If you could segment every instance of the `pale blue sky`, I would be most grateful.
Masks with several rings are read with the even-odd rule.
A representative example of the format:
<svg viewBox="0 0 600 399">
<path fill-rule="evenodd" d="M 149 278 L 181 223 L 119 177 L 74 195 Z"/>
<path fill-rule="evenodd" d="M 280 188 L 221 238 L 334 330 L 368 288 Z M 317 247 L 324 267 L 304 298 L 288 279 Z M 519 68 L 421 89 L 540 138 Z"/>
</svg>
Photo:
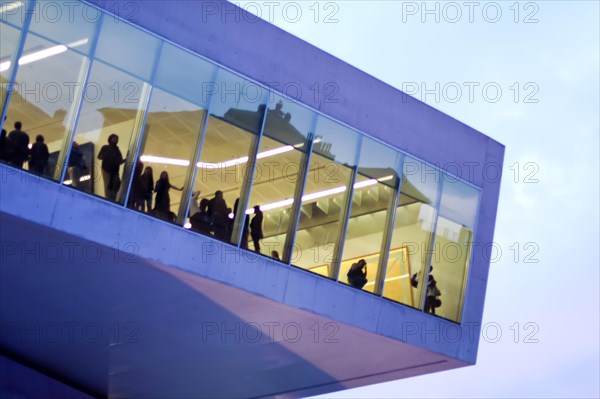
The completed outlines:
<svg viewBox="0 0 600 399">
<path fill-rule="evenodd" d="M 285 2 L 280 1 L 270 19 L 278 26 L 399 89 L 413 83 L 425 83 L 428 88 L 454 82 L 465 88 L 460 99 L 450 89 L 437 100 L 431 94 L 424 98 L 417 92 L 415 96 L 507 146 L 495 239 L 503 255 L 491 265 L 483 323 L 497 322 L 504 334 L 497 343 L 480 341 L 477 365 L 470 367 L 326 395 L 330 398 L 491 397 L 600 397 L 599 261 L 599 116 L 600 34 L 598 1 L 580 1 L 492 2 L 475 2 L 471 21 L 466 2 L 427 2 L 429 9 L 439 8 L 439 23 L 435 23 L 435 14 L 423 15 L 422 2 L 361 1 L 299 2 L 303 14 L 297 19 L 294 7 L 283 13 Z M 534 337 L 538 343 L 524 343 L 528 321 L 540 327 Z M 241 5 L 252 3 L 268 20 L 268 2 L 237 2 Z M 479 82 L 471 103 L 465 82 Z M 503 93 L 497 102 L 490 102 L 495 95 L 491 86 L 500 87 Z M 519 323 L 520 335 L 515 344 L 514 323 Z M 486 98 L 480 89 L 486 84 L 491 84 Z M 529 259 L 539 263 L 525 263 L 525 256 L 537 250 Z M 493 24 L 497 4 L 502 13 Z M 327 15 L 338 22 L 323 23 Z M 319 19 L 315 22 L 315 8 L 320 8 Z M 521 248 L 515 260 L 515 242 Z M 463 14 L 459 19 L 455 4 Z"/>
</svg>

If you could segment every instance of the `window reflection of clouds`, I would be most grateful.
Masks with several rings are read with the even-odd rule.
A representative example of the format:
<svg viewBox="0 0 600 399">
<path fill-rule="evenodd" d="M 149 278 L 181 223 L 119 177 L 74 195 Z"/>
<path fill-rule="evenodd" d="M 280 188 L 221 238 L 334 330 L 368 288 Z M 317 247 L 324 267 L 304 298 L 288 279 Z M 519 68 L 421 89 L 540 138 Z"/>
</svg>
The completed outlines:
<svg viewBox="0 0 600 399">
<path fill-rule="evenodd" d="M 444 182 L 440 207 L 440 215 L 462 224 L 468 227 L 474 227 L 479 197 L 479 191 L 473 187 L 449 177 L 446 177 Z"/>
</svg>

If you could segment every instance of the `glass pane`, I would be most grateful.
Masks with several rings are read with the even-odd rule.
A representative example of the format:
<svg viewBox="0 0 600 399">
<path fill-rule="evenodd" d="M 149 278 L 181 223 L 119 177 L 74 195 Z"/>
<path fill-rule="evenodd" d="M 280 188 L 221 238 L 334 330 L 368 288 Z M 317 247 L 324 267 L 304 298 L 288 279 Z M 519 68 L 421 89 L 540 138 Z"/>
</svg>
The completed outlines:
<svg viewBox="0 0 600 399">
<path fill-rule="evenodd" d="M 123 166 L 129 154 L 143 115 L 143 104 L 142 99 L 149 87 L 146 83 L 96 60 L 90 74 L 78 123 L 68 162 L 68 169 L 63 183 L 114 201 L 123 202 L 125 196 L 122 192 Z"/>
<path fill-rule="evenodd" d="M 146 121 L 140 154 L 140 162 L 134 172 L 128 206 L 143 211 L 150 212 L 156 216 L 168 220 L 175 220 L 181 201 L 181 189 L 186 181 L 187 174 L 194 161 L 193 157 L 196 144 L 201 132 L 204 118 L 204 109 L 158 89 L 154 89 Z"/>
<path fill-rule="evenodd" d="M 31 13 L 31 9 L 34 5 L 27 0 L 16 1 L 10 0 L 0 0 L 0 22 L 10 24 L 17 28 L 22 28 L 26 18 L 28 12 Z"/>
<path fill-rule="evenodd" d="M 439 190 L 440 172 L 433 167 L 411 158 L 406 157 L 403 164 L 403 172 L 400 195 L 398 201 L 394 222 L 389 257 L 387 265 L 383 293 L 384 297 L 418 308 L 422 308 L 422 275 L 428 272 L 427 267 L 434 223 L 436 204 Z M 416 288 L 411 283 L 411 276 L 415 276 Z"/>
<path fill-rule="evenodd" d="M 74 116 L 76 98 L 88 65 L 88 58 L 72 50 L 69 46 L 58 45 L 31 33 L 27 37 L 16 79 L 16 83 L 7 112 L 7 123 L 12 127 L 17 122 L 21 122 L 23 131 L 28 135 L 31 146 L 31 157 L 27 167 L 31 171 L 55 179 L 56 164 L 65 139 L 70 132 Z M 16 159 L 12 162 L 17 165 L 27 157 L 27 151 L 12 151 Z"/>
<path fill-rule="evenodd" d="M 165 42 L 162 49 L 160 60 L 156 73 L 154 85 L 159 88 L 189 102 L 194 103 L 206 108 L 211 94 L 214 90 L 214 85 L 213 80 L 217 70 L 216 66 L 186 51 Z"/>
<path fill-rule="evenodd" d="M 261 127 L 268 94 L 266 90 L 225 70 L 219 70 L 215 84 L 211 84 L 212 95 L 208 123 L 204 137 L 193 190 L 200 193 L 198 199 L 193 195 L 189 210 L 199 208 L 199 216 L 196 223 L 191 223 L 193 230 L 212 235 L 218 239 L 229 242 L 233 228 L 235 203 L 239 197 L 250 166 L 249 159 L 252 146 L 256 144 L 257 135 Z"/>
<path fill-rule="evenodd" d="M 315 140 L 313 148 L 313 152 L 320 155 L 323 158 L 335 161 L 336 163 L 345 164 L 352 166 L 356 165 L 356 153 L 359 137 L 357 133 L 337 123 L 330 119 L 323 117 L 319 117 Z"/>
<path fill-rule="evenodd" d="M 336 253 L 342 227 L 341 222 L 346 210 L 347 196 L 347 188 L 351 181 L 356 163 L 357 149 L 359 138 L 358 133 L 340 125 L 320 115 L 317 122 L 312 157 L 302 201 L 302 207 L 296 239 L 291 261 L 295 265 L 334 279 L 333 273 L 336 263 L 334 257 Z"/>
<path fill-rule="evenodd" d="M 445 175 L 442 192 L 439 216 L 437 220 L 434 251 L 431 275 L 440 296 L 435 296 L 435 289 L 428 289 L 425 304 L 425 311 L 429 312 L 454 321 L 460 321 L 471 250 L 475 222 L 479 198 L 479 191 L 474 187 Z M 436 298 L 441 301 L 440 307 L 435 306 Z"/>
<path fill-rule="evenodd" d="M 59 44 L 63 44 L 73 50 L 85 54 L 89 54 L 96 25 L 99 21 L 100 13 L 91 7 L 67 1 L 56 1 L 50 2 L 38 1 L 36 5 L 36 10 L 32 17 L 29 30 Z M 95 10 L 87 13 L 83 8 L 89 8 Z"/>
<path fill-rule="evenodd" d="M 15 58 L 21 35 L 21 31 L 5 23 L 0 22 L 0 111 L 2 111 L 6 98 L 8 87 L 7 87 L 11 76 L 14 64 L 13 58 Z M 0 121 L 0 126 L 3 126 L 3 121 Z M 0 153 L 0 159 L 2 159 L 2 155 Z M 6 129 L 8 130 L 9 126 L 7 125 Z"/>
<path fill-rule="evenodd" d="M 298 150 L 306 151 L 307 146 L 307 138 L 313 129 L 316 116 L 314 112 L 284 97 L 278 95 L 272 94 L 268 109 L 264 130 L 264 134 L 280 142 L 291 146 Z"/>
<path fill-rule="evenodd" d="M 263 229 L 262 253 L 271 256 L 276 259 L 281 259 L 287 235 L 287 231 L 292 218 L 291 212 L 297 185 L 302 183 L 299 178 L 300 169 L 305 161 L 305 155 L 303 151 L 306 147 L 306 139 L 313 127 L 315 115 L 312 111 L 275 95 L 269 105 L 265 122 L 264 135 L 261 141 L 249 204 L 249 209 L 258 205 L 264 214 Z M 244 231 L 241 246 L 246 247 L 248 231 Z M 249 248 L 257 250 L 254 240 L 250 240 Z M 254 212 L 250 209 L 246 212 Z"/>
<path fill-rule="evenodd" d="M 479 198 L 479 190 L 450 176 L 444 175 L 443 188 L 440 203 L 440 215 L 468 227 L 474 227 L 475 223 Z"/>
<path fill-rule="evenodd" d="M 361 146 L 359 165 L 352 201 L 351 216 L 348 224 L 339 276 L 339 281 L 361 288 L 370 292 L 374 292 L 376 287 L 376 279 L 381 249 L 385 231 L 386 221 L 395 199 L 398 176 L 400 153 L 389 147 L 367 138 L 363 138 Z M 366 282 L 360 274 L 356 274 L 356 265 L 348 275 L 353 265 L 362 259 L 366 262 Z"/>
<path fill-rule="evenodd" d="M 148 81 L 150 78 L 154 64 L 152 60 L 158 49 L 160 44 L 159 39 L 118 19 L 107 16 L 103 18 L 101 34 L 97 46 L 95 57 L 102 60 L 139 78 Z"/>
</svg>

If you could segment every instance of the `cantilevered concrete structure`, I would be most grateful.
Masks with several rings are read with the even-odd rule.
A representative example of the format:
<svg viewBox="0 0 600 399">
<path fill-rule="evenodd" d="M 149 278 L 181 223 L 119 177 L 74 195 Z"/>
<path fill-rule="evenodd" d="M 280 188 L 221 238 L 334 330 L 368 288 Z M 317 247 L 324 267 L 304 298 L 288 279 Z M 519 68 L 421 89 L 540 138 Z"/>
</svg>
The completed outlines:
<svg viewBox="0 0 600 399">
<path fill-rule="evenodd" d="M 475 364 L 497 208 L 504 147 L 475 130 L 225 1 L 90 1 L 73 8 L 73 16 L 45 24 L 42 2 L 2 2 L 2 112 L 8 132 L 19 119 L 33 142 L 36 134 L 44 134 L 53 160 L 37 176 L 32 165 L 21 170 L 8 157 L 0 166 L 0 393 L 70 397 L 301 397 L 415 376 Z M 74 93 L 62 106 L 45 96 L 33 99 L 23 87 L 53 79 L 65 83 L 71 65 Z M 122 183 L 111 197 L 105 163 L 97 157 L 110 134 L 118 134 L 123 163 L 117 173 Z M 136 161 L 154 167 L 153 211 L 135 205 L 138 180 Z M 222 190 L 231 213 L 221 221 L 215 204 L 203 226 L 192 217 L 203 208 L 198 198 L 211 199 L 215 190 Z M 260 250 L 245 226 L 256 204 L 265 212 Z M 367 282 L 362 289 L 353 286 L 346 272 L 361 258 L 368 262 Z M 88 89 L 94 85 L 105 89 L 115 84 L 124 91 L 92 102 Z M 167 170 L 173 186 L 166 208 L 159 173 Z M 272 179 L 256 178 L 267 158 L 275 163 Z M 335 96 L 314 98 L 314 87 L 335 87 Z M 292 84 L 299 89 L 293 97 L 277 91 Z M 82 163 L 75 163 L 78 145 L 86 147 Z M 428 272 L 438 286 L 424 286 Z M 281 165 L 293 166 L 292 180 Z M 254 96 L 244 87 L 259 88 Z"/>
</svg>

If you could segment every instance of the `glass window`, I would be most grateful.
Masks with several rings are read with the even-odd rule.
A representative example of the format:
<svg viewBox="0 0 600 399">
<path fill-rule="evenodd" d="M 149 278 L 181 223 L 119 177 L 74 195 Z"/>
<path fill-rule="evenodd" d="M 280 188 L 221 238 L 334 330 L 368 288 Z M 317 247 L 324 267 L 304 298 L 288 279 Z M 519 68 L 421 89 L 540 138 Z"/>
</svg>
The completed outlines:
<svg viewBox="0 0 600 399">
<path fill-rule="evenodd" d="M 113 17 L 108 16 L 102 19 L 102 29 L 97 46 L 95 58 L 100 59 L 111 65 L 116 66 L 129 73 L 145 81 L 149 81 L 154 67 L 154 62 L 152 62 L 160 44 L 159 39 L 123 21 Z"/>
<path fill-rule="evenodd" d="M 368 138 L 363 138 L 361 147 L 358 171 L 353 193 L 351 213 L 344 245 L 339 277 L 339 281 L 359 287 L 365 282 L 363 289 L 370 292 L 376 292 L 376 280 L 381 250 L 386 228 L 386 221 L 394 204 L 399 177 L 397 170 L 399 170 L 400 152 Z M 362 259 L 366 261 L 366 283 L 360 274 L 348 276 L 351 266 Z"/>
<path fill-rule="evenodd" d="M 282 259 L 289 225 L 293 218 L 292 208 L 296 191 L 302 182 L 300 177 L 300 169 L 305 162 L 306 139 L 314 126 L 315 113 L 293 102 L 276 95 L 274 95 L 269 103 L 264 130 L 264 134 L 257 157 L 257 164 L 253 180 L 252 189 L 247 213 L 253 214 L 253 206 L 259 206 L 263 214 L 263 240 L 258 242 L 259 248 L 251 235 L 248 240 L 249 231 L 243 232 L 241 247 L 247 247 L 278 259 Z"/>
<path fill-rule="evenodd" d="M 92 68 L 86 88 L 75 136 L 71 148 L 64 184 L 101 196 L 112 201 L 124 202 L 124 194 L 117 195 L 121 192 L 123 176 L 123 166 L 130 155 L 136 131 L 141 123 L 144 105 L 141 100 L 148 87 L 146 83 L 96 60 Z"/>
<path fill-rule="evenodd" d="M 252 164 L 249 160 L 252 150 L 256 146 L 259 132 L 261 128 L 268 95 L 267 90 L 228 71 L 222 69 L 218 72 L 216 81 L 205 85 L 210 101 L 210 109 L 206 131 L 203 141 L 195 178 L 193 192 L 200 192 L 199 197 L 193 196 L 189 208 L 192 215 L 191 228 L 202 233 L 212 235 L 218 239 L 229 242 L 232 238 L 235 205 L 248 176 L 252 177 L 251 170 Z M 198 217 L 194 218 L 193 210 L 198 209 Z"/>
<path fill-rule="evenodd" d="M 22 131 L 28 134 L 31 151 L 31 157 L 28 163 L 23 166 L 35 173 L 58 179 L 61 171 L 56 166 L 66 138 L 70 134 L 74 121 L 77 101 L 89 63 L 88 57 L 79 51 L 87 49 L 88 43 L 92 40 L 93 30 L 88 29 L 70 37 L 64 42 L 51 41 L 31 32 L 27 35 L 16 78 L 15 86 L 7 112 L 7 126 L 12 130 L 15 123 L 20 122 Z M 65 31 L 64 23 L 58 21 L 55 28 L 56 32 Z"/>
<path fill-rule="evenodd" d="M 435 211 L 439 190 L 440 174 L 438 170 L 431 166 L 406 156 L 402 168 L 402 180 L 394 220 L 390 250 L 386 269 L 383 296 L 398 302 L 421 309 L 423 305 L 423 286 L 420 282 L 423 274 L 427 275 L 431 242 L 435 219 Z M 411 277 L 415 276 L 416 288 L 411 283 Z"/>
<path fill-rule="evenodd" d="M 194 151 L 196 143 L 200 135 L 204 119 L 204 109 L 156 88 L 153 92 L 147 116 L 140 154 L 140 161 L 135 170 L 128 205 L 133 208 L 148 212 L 158 217 L 171 221 L 176 221 L 181 201 L 181 194 L 186 181 L 190 165 L 194 164 Z"/>
<path fill-rule="evenodd" d="M 479 190 L 450 176 L 444 175 L 439 214 L 435 231 L 434 255 L 431 263 L 433 268 L 431 275 L 440 296 L 434 296 L 434 290 L 428 290 L 425 302 L 425 311 L 429 312 L 454 321 L 460 321 L 472 244 L 473 240 L 473 232 L 477 214 L 479 198 Z M 441 301 L 441 306 L 435 307 L 436 298 Z"/>
<path fill-rule="evenodd" d="M 9 24 L 19 29 L 23 27 L 27 14 L 27 13 L 31 13 L 31 8 L 35 4 L 31 4 L 29 0 L 15 0 L 17 1 L 9 0 L 0 0 L 0 22 Z"/>
<path fill-rule="evenodd" d="M 197 56 L 168 43 L 164 43 L 161 52 L 160 61 L 157 67 L 154 85 L 167 92 L 174 93 L 180 98 L 192 103 L 199 104 L 204 107 L 208 103 L 211 93 L 215 91 L 215 84 L 213 81 L 218 68 L 215 65 L 202 59 Z"/>
<path fill-rule="evenodd" d="M 8 91 L 8 87 L 16 61 L 17 53 L 22 36 L 22 30 L 26 17 L 28 7 L 31 7 L 28 1 L 10 1 L 2 0 L 0 3 L 0 115 L 4 108 Z M 4 124 L 4 120 L 0 120 L 0 127 L 8 131 L 12 130 L 12 124 Z M 0 160 L 7 160 L 5 155 L 4 144 L 0 144 Z"/>
<path fill-rule="evenodd" d="M 0 111 L 2 111 L 5 102 L 8 89 L 8 84 L 10 80 L 14 63 L 15 53 L 18 47 L 21 33 L 20 31 L 7 24 L 0 22 Z M 0 126 L 3 126 L 3 121 L 0 121 Z"/>
<path fill-rule="evenodd" d="M 347 205 L 348 188 L 351 183 L 356 165 L 357 152 L 359 141 L 358 133 L 320 115 L 317 120 L 312 155 L 304 192 L 302 199 L 302 206 L 295 244 L 291 260 L 292 264 L 331 278 L 335 278 L 334 272 L 337 265 L 336 256 Z"/>
<path fill-rule="evenodd" d="M 121 21 L 106 17 L 103 22 L 98 45 L 97 56 L 111 62 L 110 64 L 98 60 L 94 60 L 84 93 L 84 99 L 68 161 L 68 166 L 63 183 L 123 204 L 134 163 L 134 158 L 150 91 L 148 80 L 155 61 L 160 43 L 158 39 L 139 30 Z"/>
<path fill-rule="evenodd" d="M 159 63 L 140 147 L 140 163 L 136 164 L 129 196 L 128 206 L 154 215 L 167 220 L 176 220 L 181 223 L 184 219 L 187 201 L 181 201 L 184 191 L 178 190 L 187 187 L 192 178 L 196 162 L 196 149 L 202 134 L 207 100 L 201 89 L 204 82 L 211 82 L 216 71 L 216 66 L 171 45 L 166 45 L 163 49 Z M 166 172 L 161 181 L 162 172 Z"/>
<path fill-rule="evenodd" d="M 62 44 L 75 51 L 88 55 L 92 45 L 92 37 L 100 18 L 100 11 L 87 13 L 81 10 L 81 4 L 79 8 L 72 2 L 48 2 L 38 1 L 28 30 L 57 43 Z"/>
</svg>

